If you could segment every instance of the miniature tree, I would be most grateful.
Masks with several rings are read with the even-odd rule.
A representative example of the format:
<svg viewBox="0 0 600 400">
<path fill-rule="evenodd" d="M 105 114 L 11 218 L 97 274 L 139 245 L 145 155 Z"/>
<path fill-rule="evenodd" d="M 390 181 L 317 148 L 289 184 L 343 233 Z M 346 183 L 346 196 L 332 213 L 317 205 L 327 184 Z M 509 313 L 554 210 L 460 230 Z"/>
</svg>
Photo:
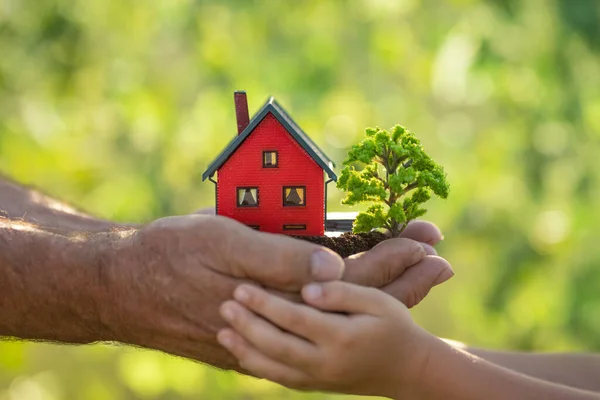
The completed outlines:
<svg viewBox="0 0 600 400">
<path fill-rule="evenodd" d="M 399 236 L 410 221 L 427 213 L 420 205 L 430 199 L 432 193 L 444 199 L 448 196 L 449 188 L 443 168 L 432 160 L 425 152 L 419 141 L 413 133 L 398 124 L 390 132 L 376 128 L 366 128 L 366 138 L 361 142 L 353 146 L 349 153 L 337 185 L 341 189 L 348 192 L 342 204 L 353 205 L 366 202 L 372 203 L 366 211 L 358 214 L 353 229 L 355 233 L 366 232 L 379 228 L 387 229 L 393 238 Z M 360 171 L 355 168 L 362 165 Z"/>
</svg>

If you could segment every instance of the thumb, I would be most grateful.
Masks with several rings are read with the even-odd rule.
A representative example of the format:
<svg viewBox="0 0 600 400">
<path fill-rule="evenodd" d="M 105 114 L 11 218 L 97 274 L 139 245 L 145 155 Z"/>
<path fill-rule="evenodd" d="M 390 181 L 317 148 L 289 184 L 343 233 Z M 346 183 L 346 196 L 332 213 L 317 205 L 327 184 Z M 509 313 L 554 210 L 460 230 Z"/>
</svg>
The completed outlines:
<svg viewBox="0 0 600 400">
<path fill-rule="evenodd" d="M 338 254 L 328 249 L 309 242 L 292 238 L 287 236 L 258 232 L 235 221 L 224 217 L 208 217 L 209 223 L 205 224 L 203 230 L 207 232 L 207 247 L 212 254 L 210 267 L 223 273 L 244 279 L 248 279 L 269 288 L 285 291 L 299 291 L 302 286 L 308 283 L 316 281 L 326 281 L 340 279 L 344 270 L 344 262 Z"/>
<path fill-rule="evenodd" d="M 341 281 L 334 281 L 325 283 L 313 283 L 306 286 L 302 289 L 302 297 L 307 304 L 325 311 L 343 312 L 357 314 L 381 315 L 383 310 L 387 309 L 387 305 L 391 303 L 392 297 L 379 290 L 374 288 L 361 286 Z"/>
</svg>

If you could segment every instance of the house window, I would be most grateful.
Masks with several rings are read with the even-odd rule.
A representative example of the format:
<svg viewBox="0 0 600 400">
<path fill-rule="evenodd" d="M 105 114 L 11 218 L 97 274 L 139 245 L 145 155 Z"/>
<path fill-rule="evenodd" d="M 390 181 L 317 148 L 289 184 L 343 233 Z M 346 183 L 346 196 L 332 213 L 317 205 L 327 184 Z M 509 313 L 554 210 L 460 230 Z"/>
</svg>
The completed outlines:
<svg viewBox="0 0 600 400">
<path fill-rule="evenodd" d="M 304 224 L 287 224 L 283 225 L 283 230 L 306 230 L 306 225 Z"/>
<path fill-rule="evenodd" d="M 269 150 L 270 151 L 263 151 L 263 167 L 266 168 L 277 168 L 278 166 L 278 152 Z"/>
<path fill-rule="evenodd" d="M 288 186 L 283 188 L 283 206 L 306 206 L 305 197 L 306 186 Z"/>
<path fill-rule="evenodd" d="M 259 202 L 258 195 L 258 187 L 237 187 L 237 207 L 258 207 Z"/>
</svg>

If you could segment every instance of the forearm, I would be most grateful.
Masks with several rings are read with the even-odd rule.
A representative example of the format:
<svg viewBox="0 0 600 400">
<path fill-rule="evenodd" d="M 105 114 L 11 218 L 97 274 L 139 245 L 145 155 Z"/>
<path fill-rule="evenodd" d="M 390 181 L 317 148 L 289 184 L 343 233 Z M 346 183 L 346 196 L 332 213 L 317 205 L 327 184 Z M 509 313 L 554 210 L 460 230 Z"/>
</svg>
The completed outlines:
<svg viewBox="0 0 600 400">
<path fill-rule="evenodd" d="M 74 231 L 100 232 L 127 226 L 89 216 L 60 201 L 51 198 L 38 191 L 31 189 L 10 181 L 0 176 L 0 216 L 12 219 L 16 219 L 42 226 L 47 230 L 57 233 L 66 233 Z"/>
<path fill-rule="evenodd" d="M 511 352 L 498 352 L 481 349 L 467 348 L 468 352 L 495 364 L 517 372 L 548 381 L 596 392 L 600 392 L 600 355 L 586 354 L 534 354 Z"/>
<path fill-rule="evenodd" d="M 600 399 L 600 395 L 524 375 L 491 363 L 467 352 L 451 346 L 444 342 L 436 339 L 431 348 L 431 355 L 428 363 L 422 375 L 422 381 L 416 385 L 417 389 L 412 394 L 414 398 L 425 399 L 459 399 L 464 400 L 485 398 L 490 399 L 537 399 L 541 398 L 549 400 L 558 399 Z"/>
<path fill-rule="evenodd" d="M 78 343 L 87 343 L 100 340 L 111 340 L 111 333 L 103 323 L 103 311 L 110 296 L 110 285 L 103 270 L 104 263 L 100 243 L 96 247 L 89 241 L 96 240 L 92 237 L 76 236 L 68 237 L 45 231 L 26 223 L 0 218 L 0 335 L 20 338 Z"/>
</svg>

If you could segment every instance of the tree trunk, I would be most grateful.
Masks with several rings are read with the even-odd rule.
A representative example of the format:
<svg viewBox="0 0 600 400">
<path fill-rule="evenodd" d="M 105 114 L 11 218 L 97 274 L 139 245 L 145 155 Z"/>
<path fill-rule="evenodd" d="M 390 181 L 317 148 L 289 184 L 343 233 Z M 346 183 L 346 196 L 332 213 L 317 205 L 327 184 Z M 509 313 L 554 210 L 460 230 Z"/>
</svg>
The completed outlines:
<svg viewBox="0 0 600 400">
<path fill-rule="evenodd" d="M 399 223 L 396 221 L 392 219 L 392 221 L 393 221 L 391 226 L 390 233 L 391 237 L 394 238 L 398 237 L 400 235 L 401 231 L 399 228 Z"/>
</svg>

